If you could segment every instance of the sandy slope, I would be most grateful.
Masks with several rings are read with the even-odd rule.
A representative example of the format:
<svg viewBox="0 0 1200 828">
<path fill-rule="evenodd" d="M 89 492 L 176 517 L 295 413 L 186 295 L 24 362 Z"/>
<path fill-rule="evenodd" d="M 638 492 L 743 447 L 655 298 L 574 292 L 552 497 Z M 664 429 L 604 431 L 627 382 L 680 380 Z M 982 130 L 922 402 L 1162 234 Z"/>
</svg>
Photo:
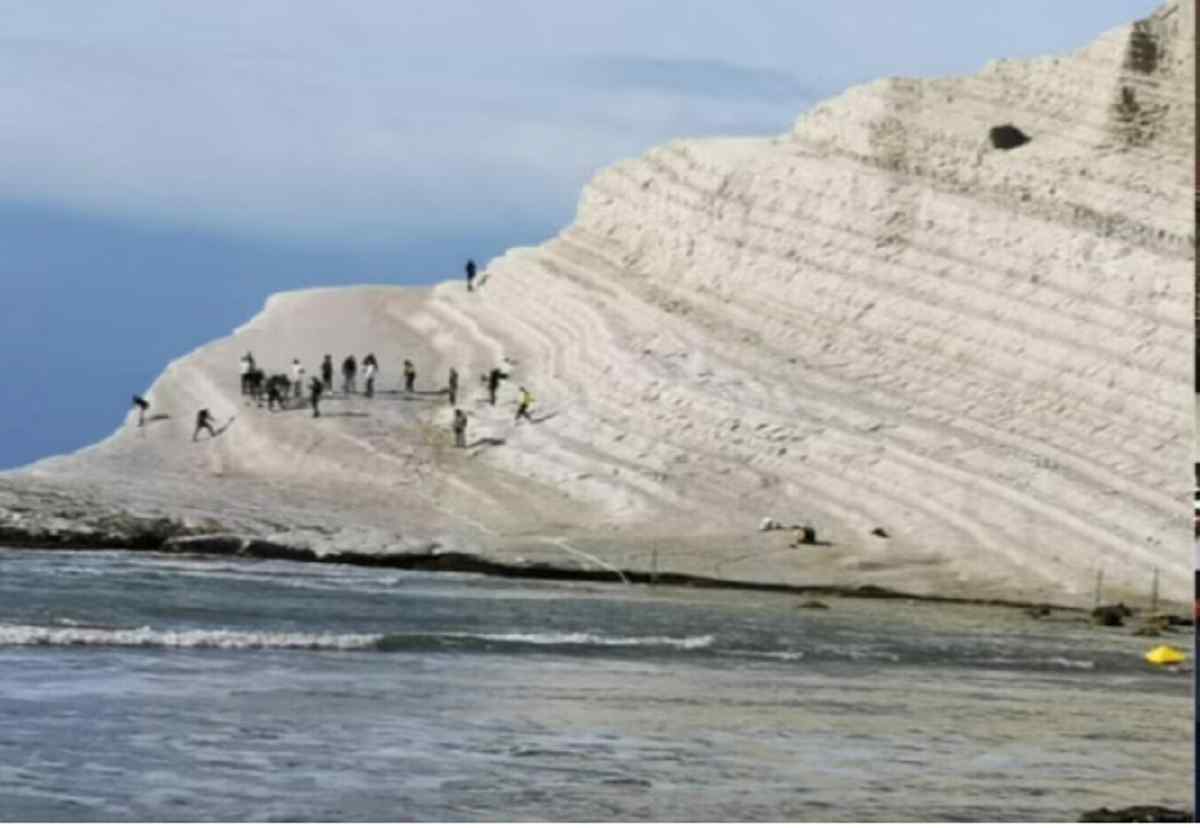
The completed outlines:
<svg viewBox="0 0 1200 828">
<path fill-rule="evenodd" d="M 1072 57 L 992 64 L 977 77 L 934 81 L 882 80 L 815 108 L 782 138 L 677 142 L 602 172 L 583 194 L 576 224 L 539 248 L 513 250 L 490 264 L 477 292 L 452 282 L 427 289 L 366 287 L 281 294 L 239 331 L 171 364 L 149 392 L 155 410 L 172 415 L 141 430 L 127 426 L 96 447 L 31 468 L 36 485 L 89 491 L 98 498 L 264 532 L 352 527 L 335 542 L 384 551 L 426 542 L 503 557 L 647 568 L 655 550 L 663 569 L 768 581 L 881 585 L 918 591 L 1087 603 L 1100 568 L 1110 597 L 1145 598 L 1157 567 L 1163 594 L 1183 601 L 1192 590 L 1186 508 L 1190 498 L 1193 233 L 1194 7 L 1170 3 L 1152 19 L 1111 33 Z M 322 355 L 377 354 L 382 365 L 378 399 L 334 398 L 320 419 L 245 406 L 238 393 L 237 358 L 248 349 L 268 368 L 283 370 L 295 355 L 311 373 Z M 443 388 L 451 364 L 462 376 L 472 449 L 454 450 Z M 834 545 L 789 549 L 790 533 L 756 531 L 762 517 L 814 524 Z M 191 443 L 192 417 L 201 406 L 233 424 L 216 440 Z M 992 149 L 987 130 L 1009 122 L 1033 139 L 1012 151 Z M 514 375 L 491 408 L 478 375 L 498 364 Z M 536 394 L 535 424 L 513 424 L 517 382 Z M 397 394 L 405 357 L 418 365 L 417 395 Z"/>
</svg>

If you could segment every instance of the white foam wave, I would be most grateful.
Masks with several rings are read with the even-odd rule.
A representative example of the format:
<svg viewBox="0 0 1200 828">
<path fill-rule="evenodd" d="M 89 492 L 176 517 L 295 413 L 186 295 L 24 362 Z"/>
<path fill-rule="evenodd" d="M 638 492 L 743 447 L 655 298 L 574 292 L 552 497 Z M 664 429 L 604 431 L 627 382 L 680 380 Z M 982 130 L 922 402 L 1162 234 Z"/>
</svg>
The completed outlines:
<svg viewBox="0 0 1200 828">
<path fill-rule="evenodd" d="M 662 646 L 685 650 L 692 650 L 710 647 L 714 640 L 712 635 L 691 636 L 678 638 L 665 636 L 623 637 L 604 636 L 588 633 L 505 633 L 503 634 L 443 634 L 448 637 L 467 638 L 501 642 L 547 645 L 641 646 Z"/>
<path fill-rule="evenodd" d="M 795 661 L 805 659 L 805 654 L 800 651 L 765 651 L 751 650 L 731 649 L 719 651 L 723 654 L 765 659 L 770 659 L 782 661 Z"/>
<path fill-rule="evenodd" d="M 226 630 L 189 630 L 181 631 L 157 630 L 147 627 L 132 629 L 117 629 L 79 626 L 57 627 L 0 624 L 0 647 L 25 646 L 78 646 L 183 648 L 237 650 L 272 649 L 335 650 L 357 650 L 374 649 L 384 636 L 376 634 L 249 632 Z"/>
<path fill-rule="evenodd" d="M 986 660 L 990 663 L 1020 665 L 1043 664 L 1074 669 L 1090 670 L 1095 668 L 1095 661 L 1085 659 L 1069 659 L 1065 657 L 1051 656 L 1042 658 L 996 657 Z"/>
</svg>

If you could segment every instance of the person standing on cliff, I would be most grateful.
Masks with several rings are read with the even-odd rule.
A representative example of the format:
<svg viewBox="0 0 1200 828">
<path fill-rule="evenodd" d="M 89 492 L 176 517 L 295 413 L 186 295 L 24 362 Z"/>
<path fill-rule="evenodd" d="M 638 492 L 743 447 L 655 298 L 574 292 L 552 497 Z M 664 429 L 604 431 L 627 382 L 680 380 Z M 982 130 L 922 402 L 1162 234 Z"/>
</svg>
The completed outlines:
<svg viewBox="0 0 1200 828">
<path fill-rule="evenodd" d="M 321 381 L 323 388 L 328 389 L 332 392 L 333 387 L 333 367 L 331 355 L 326 354 L 321 365 Z"/>
<path fill-rule="evenodd" d="M 449 403 L 455 406 L 457 401 L 458 381 L 458 373 L 455 367 L 449 368 L 448 387 Z"/>
<path fill-rule="evenodd" d="M 193 442 L 197 440 L 199 434 L 202 429 L 207 429 L 210 435 L 210 439 L 215 438 L 217 435 L 213 427 L 213 421 L 210 412 L 206 409 L 202 409 L 197 413 L 196 426 L 193 436 Z"/>
<path fill-rule="evenodd" d="M 342 370 L 344 381 L 343 387 L 344 392 L 347 396 L 356 392 L 356 384 L 357 364 L 353 355 L 349 355 L 344 360 L 342 366 Z"/>
<path fill-rule="evenodd" d="M 250 381 L 251 373 L 255 370 L 255 362 L 252 355 L 249 351 L 240 359 L 240 367 L 241 387 L 243 396 L 251 394 Z"/>
<path fill-rule="evenodd" d="M 139 396 L 136 395 L 132 397 L 133 404 L 138 410 L 138 427 L 142 427 L 144 422 L 145 413 L 151 405 L 146 400 Z"/>
<path fill-rule="evenodd" d="M 489 392 L 490 404 L 494 407 L 496 400 L 496 394 L 501 380 L 505 379 L 509 376 L 498 368 L 494 368 L 488 375 L 487 382 Z"/>
<path fill-rule="evenodd" d="M 473 291 L 473 284 L 476 274 L 476 266 L 473 260 L 469 259 L 465 265 L 466 277 L 466 283 L 468 292 Z"/>
<path fill-rule="evenodd" d="M 374 354 L 370 353 L 363 359 L 365 388 L 365 396 L 372 399 L 374 391 L 374 379 L 377 368 L 377 362 Z"/>
<path fill-rule="evenodd" d="M 403 365 L 406 392 L 413 393 L 416 373 L 415 367 L 411 361 L 405 358 Z"/>
<path fill-rule="evenodd" d="M 456 408 L 454 412 L 453 425 L 453 429 L 455 441 L 455 446 L 459 448 L 466 448 L 465 431 L 467 425 L 468 419 L 467 415 L 460 409 Z"/>
<path fill-rule="evenodd" d="M 518 407 L 515 418 L 514 423 L 518 422 L 523 418 L 528 421 L 533 422 L 529 412 L 534 400 L 532 395 L 524 386 L 520 386 L 520 395 Z"/>
<path fill-rule="evenodd" d="M 303 383 L 305 371 L 298 358 L 294 358 L 291 368 L 292 390 L 292 397 L 297 399 L 301 397 L 303 393 Z"/>
<path fill-rule="evenodd" d="M 310 381 L 310 400 L 313 411 L 313 417 L 319 417 L 319 402 L 324 386 L 320 379 L 314 376 Z"/>
</svg>

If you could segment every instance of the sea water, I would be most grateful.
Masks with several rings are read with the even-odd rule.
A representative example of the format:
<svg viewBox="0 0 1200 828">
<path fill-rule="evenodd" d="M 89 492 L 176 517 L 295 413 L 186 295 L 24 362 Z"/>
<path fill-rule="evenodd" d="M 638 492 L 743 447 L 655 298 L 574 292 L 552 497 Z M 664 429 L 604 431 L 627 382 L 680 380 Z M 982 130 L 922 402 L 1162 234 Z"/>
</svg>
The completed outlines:
<svg viewBox="0 0 1200 828">
<path fill-rule="evenodd" d="M 1019 610 L 827 598 L 828 609 L 800 609 L 797 597 L 749 592 L 511 580 L 305 563 L 171 557 L 114 552 L 0 552 L 0 821 L 386 820 L 820 821 L 1073 820 L 1088 808 L 1149 804 L 1188 807 L 1192 784 L 1190 675 L 1151 668 L 1140 655 L 1159 641 L 1067 620 L 1033 620 Z M 1187 636 L 1161 640 L 1190 649 Z"/>
</svg>

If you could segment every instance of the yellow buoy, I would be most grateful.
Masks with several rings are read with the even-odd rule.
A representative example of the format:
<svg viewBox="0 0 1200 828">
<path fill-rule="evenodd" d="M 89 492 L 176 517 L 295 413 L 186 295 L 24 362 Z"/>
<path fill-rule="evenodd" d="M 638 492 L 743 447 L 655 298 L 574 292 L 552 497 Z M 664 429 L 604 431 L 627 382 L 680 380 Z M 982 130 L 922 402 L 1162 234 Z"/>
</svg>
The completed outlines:
<svg viewBox="0 0 1200 828">
<path fill-rule="evenodd" d="M 1161 645 L 1145 653 L 1146 660 L 1153 664 L 1160 665 L 1167 665 L 1180 663 L 1186 659 L 1186 655 L 1180 651 L 1166 645 Z"/>
</svg>

